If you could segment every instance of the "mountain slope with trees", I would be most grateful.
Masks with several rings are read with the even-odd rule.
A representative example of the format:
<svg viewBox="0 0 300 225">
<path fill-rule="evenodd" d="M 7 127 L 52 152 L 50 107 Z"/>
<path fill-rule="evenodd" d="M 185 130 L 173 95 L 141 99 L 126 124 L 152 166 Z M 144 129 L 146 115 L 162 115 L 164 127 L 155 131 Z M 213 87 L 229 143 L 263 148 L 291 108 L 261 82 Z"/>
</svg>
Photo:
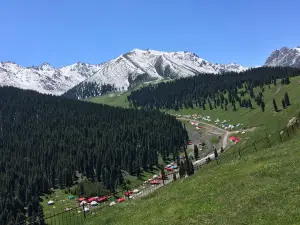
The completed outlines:
<svg viewBox="0 0 300 225">
<path fill-rule="evenodd" d="M 0 225 L 13 224 L 37 213 L 42 213 L 42 209 L 39 203 L 39 195 L 48 192 L 51 187 L 65 188 L 72 185 L 78 178 L 78 174 L 82 174 L 92 181 L 101 181 L 106 188 L 114 193 L 116 186 L 124 182 L 121 171 L 126 170 L 132 175 L 138 176 L 144 170 L 151 170 L 153 166 L 158 164 L 158 154 L 165 158 L 171 154 L 175 157 L 178 151 L 185 147 L 188 137 L 187 133 L 183 125 L 172 116 L 164 114 L 158 111 L 150 111 L 118 108 L 45 95 L 32 91 L 27 91 L 9 87 L 2 87 L 0 91 L 0 185 Z"/>
<path fill-rule="evenodd" d="M 202 74 L 198 76 L 183 78 L 166 83 L 160 83 L 142 88 L 131 92 L 131 93 L 127 98 L 133 107 L 143 107 L 146 109 L 158 109 L 179 110 L 185 108 L 201 108 L 204 110 L 211 110 L 216 108 L 220 108 L 226 111 L 230 108 L 235 112 L 237 104 L 241 107 L 252 108 L 254 103 L 261 107 L 262 111 L 264 111 L 264 105 L 263 96 L 264 88 L 272 84 L 277 85 L 278 79 L 281 79 L 281 84 L 289 84 L 289 78 L 300 74 L 300 69 L 284 67 L 260 67 L 237 73 L 235 72 L 230 72 L 217 75 L 206 74 Z M 257 87 L 261 87 L 262 91 L 255 96 L 253 89 Z"/>
<path fill-rule="evenodd" d="M 113 86 L 115 85 L 106 84 L 102 84 L 102 85 L 95 83 L 97 82 L 92 82 L 88 83 L 82 82 L 75 87 L 77 88 L 73 88 L 64 93 L 62 96 L 65 97 L 72 99 L 85 99 L 88 95 L 88 97 L 93 96 L 101 96 L 107 93 L 117 91 L 117 89 Z"/>
</svg>

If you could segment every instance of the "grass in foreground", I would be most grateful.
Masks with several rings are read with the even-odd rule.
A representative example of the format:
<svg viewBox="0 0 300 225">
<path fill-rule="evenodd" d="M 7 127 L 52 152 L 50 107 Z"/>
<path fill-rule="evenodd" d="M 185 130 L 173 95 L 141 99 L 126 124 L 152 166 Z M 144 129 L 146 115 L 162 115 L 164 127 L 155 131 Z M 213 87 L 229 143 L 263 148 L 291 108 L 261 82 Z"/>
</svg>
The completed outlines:
<svg viewBox="0 0 300 225">
<path fill-rule="evenodd" d="M 283 144 L 267 149 L 252 153 L 247 156 L 244 154 L 242 159 L 238 159 L 224 163 L 221 162 L 218 167 L 206 166 L 195 175 L 183 180 L 179 180 L 152 194 L 145 199 L 128 202 L 104 209 L 98 216 L 88 222 L 89 225 L 100 224 L 121 224 L 125 225 L 137 224 L 141 225 L 146 224 L 162 224 L 166 225 L 183 224 L 274 224 L 299 224 L 300 220 L 300 209 L 298 206 L 300 203 L 300 167 L 298 166 L 300 158 L 300 144 L 299 140 L 295 139 Z"/>
</svg>

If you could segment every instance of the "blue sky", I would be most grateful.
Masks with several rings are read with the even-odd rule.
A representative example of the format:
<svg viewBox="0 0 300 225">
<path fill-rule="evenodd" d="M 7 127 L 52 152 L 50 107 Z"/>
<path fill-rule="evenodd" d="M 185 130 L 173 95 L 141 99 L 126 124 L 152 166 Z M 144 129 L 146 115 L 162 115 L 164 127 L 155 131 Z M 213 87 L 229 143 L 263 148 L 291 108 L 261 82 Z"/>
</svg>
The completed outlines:
<svg viewBox="0 0 300 225">
<path fill-rule="evenodd" d="M 200 0 L 78 0 L 4 0 L 0 4 L 0 61 L 13 61 L 24 66 L 30 66 L 48 62 L 57 67 L 77 62 L 99 63 L 107 61 L 135 48 L 168 51 L 190 51 L 211 62 L 225 63 L 234 62 L 247 66 L 262 65 L 269 54 L 274 50 L 284 46 L 295 47 L 300 45 L 300 34 L 299 23 L 300 1 L 291 0 Z"/>
</svg>

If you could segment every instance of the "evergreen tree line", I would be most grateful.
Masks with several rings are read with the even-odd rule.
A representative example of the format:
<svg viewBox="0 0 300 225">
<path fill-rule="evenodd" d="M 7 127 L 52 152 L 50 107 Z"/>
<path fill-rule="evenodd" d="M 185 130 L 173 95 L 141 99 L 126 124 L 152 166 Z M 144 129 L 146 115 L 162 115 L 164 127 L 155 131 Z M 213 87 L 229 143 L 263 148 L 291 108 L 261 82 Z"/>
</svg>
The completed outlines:
<svg viewBox="0 0 300 225">
<path fill-rule="evenodd" d="M 89 97 L 100 96 L 110 92 L 114 92 L 117 91 L 117 87 L 116 89 L 115 86 L 110 84 L 101 84 L 103 85 L 98 84 L 95 82 L 82 82 L 73 88 L 64 93 L 65 94 L 61 95 L 71 99 L 84 99 Z"/>
<path fill-rule="evenodd" d="M 291 105 L 291 104 L 287 91 L 284 96 L 284 97 L 281 102 L 282 104 L 282 109 L 284 109 Z M 277 104 L 275 99 L 273 99 L 273 103 L 274 111 L 276 112 L 280 111 L 278 108 Z"/>
<path fill-rule="evenodd" d="M 213 74 L 200 74 L 196 76 L 178 79 L 170 82 L 164 82 L 147 86 L 132 92 L 127 98 L 131 105 L 136 108 L 138 107 L 142 107 L 146 109 L 169 109 L 178 110 L 184 108 L 192 108 L 196 107 L 203 108 L 203 110 L 209 109 L 220 108 L 227 111 L 230 107 L 233 111 L 237 111 L 237 104 L 241 107 L 252 109 L 254 107 L 253 103 L 256 103 L 264 112 L 265 106 L 263 95 L 265 87 L 271 87 L 271 85 L 277 85 L 278 79 L 281 79 L 281 85 L 289 84 L 290 82 L 289 78 L 300 74 L 300 69 L 285 67 L 262 67 L 251 69 L 241 72 L 229 72 L 215 75 Z M 255 94 L 253 88 L 260 87 L 261 91 Z"/>
<path fill-rule="evenodd" d="M 39 203 L 39 195 L 48 192 L 50 188 L 55 187 L 63 188 L 72 186 L 80 175 L 86 176 L 91 182 L 96 181 L 102 182 L 106 189 L 113 192 L 116 187 L 124 182 L 122 171 L 127 171 L 132 175 L 139 176 L 142 170 L 152 170 L 153 166 L 158 164 L 158 154 L 165 158 L 171 154 L 175 157 L 179 151 L 185 147 L 188 137 L 185 127 L 175 117 L 156 111 L 125 109 L 63 98 L 9 87 L 1 87 L 0 92 L 0 217 L 0 225 L 13 224 L 38 213 L 42 213 L 42 209 Z"/>
</svg>

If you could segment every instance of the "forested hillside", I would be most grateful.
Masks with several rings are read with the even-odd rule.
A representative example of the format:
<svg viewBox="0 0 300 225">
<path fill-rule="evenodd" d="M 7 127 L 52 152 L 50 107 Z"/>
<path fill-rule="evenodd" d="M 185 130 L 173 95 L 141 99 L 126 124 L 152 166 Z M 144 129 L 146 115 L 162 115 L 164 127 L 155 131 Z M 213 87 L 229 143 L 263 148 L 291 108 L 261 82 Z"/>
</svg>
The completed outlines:
<svg viewBox="0 0 300 225">
<path fill-rule="evenodd" d="M 265 103 L 263 97 L 264 88 L 268 88 L 271 84 L 278 85 L 289 84 L 289 77 L 295 76 L 300 74 L 300 69 L 284 67 L 261 67 L 248 70 L 240 73 L 232 72 L 217 75 L 207 74 L 203 74 L 196 76 L 174 80 L 173 82 L 155 84 L 133 91 L 127 98 L 130 103 L 135 107 L 143 107 L 146 109 L 151 109 L 155 108 L 160 109 L 169 109 L 178 110 L 184 108 L 189 108 L 198 107 L 204 110 L 217 108 L 221 108 L 227 111 L 229 109 L 235 111 L 237 103 L 241 107 L 252 108 L 254 103 L 261 107 L 263 112 Z M 256 87 L 261 87 L 261 92 L 255 95 L 253 89 Z"/>
<path fill-rule="evenodd" d="M 84 99 L 88 97 L 100 96 L 105 94 L 109 92 L 113 92 L 118 90 L 114 87 L 114 85 L 107 84 L 103 84 L 101 85 L 94 82 L 87 83 L 83 82 L 82 82 L 75 87 L 69 90 L 62 95 L 63 96 L 72 99 Z"/>
<path fill-rule="evenodd" d="M 149 170 L 158 163 L 158 153 L 164 158 L 171 153 L 175 153 L 183 147 L 188 139 L 187 132 L 180 122 L 170 115 L 166 115 L 158 111 L 151 111 L 117 108 L 47 95 L 43 95 L 33 91 L 27 91 L 9 87 L 2 87 L 0 91 L 0 214 L 0 225 L 13 224 L 42 210 L 39 204 L 39 196 L 48 191 L 50 187 L 62 187 L 71 186 L 77 178 L 77 174 L 83 174 L 89 179 L 103 182 L 104 186 L 111 191 L 124 181 L 121 170 L 125 170 L 134 175 L 139 175 L 142 169 Z"/>
</svg>

